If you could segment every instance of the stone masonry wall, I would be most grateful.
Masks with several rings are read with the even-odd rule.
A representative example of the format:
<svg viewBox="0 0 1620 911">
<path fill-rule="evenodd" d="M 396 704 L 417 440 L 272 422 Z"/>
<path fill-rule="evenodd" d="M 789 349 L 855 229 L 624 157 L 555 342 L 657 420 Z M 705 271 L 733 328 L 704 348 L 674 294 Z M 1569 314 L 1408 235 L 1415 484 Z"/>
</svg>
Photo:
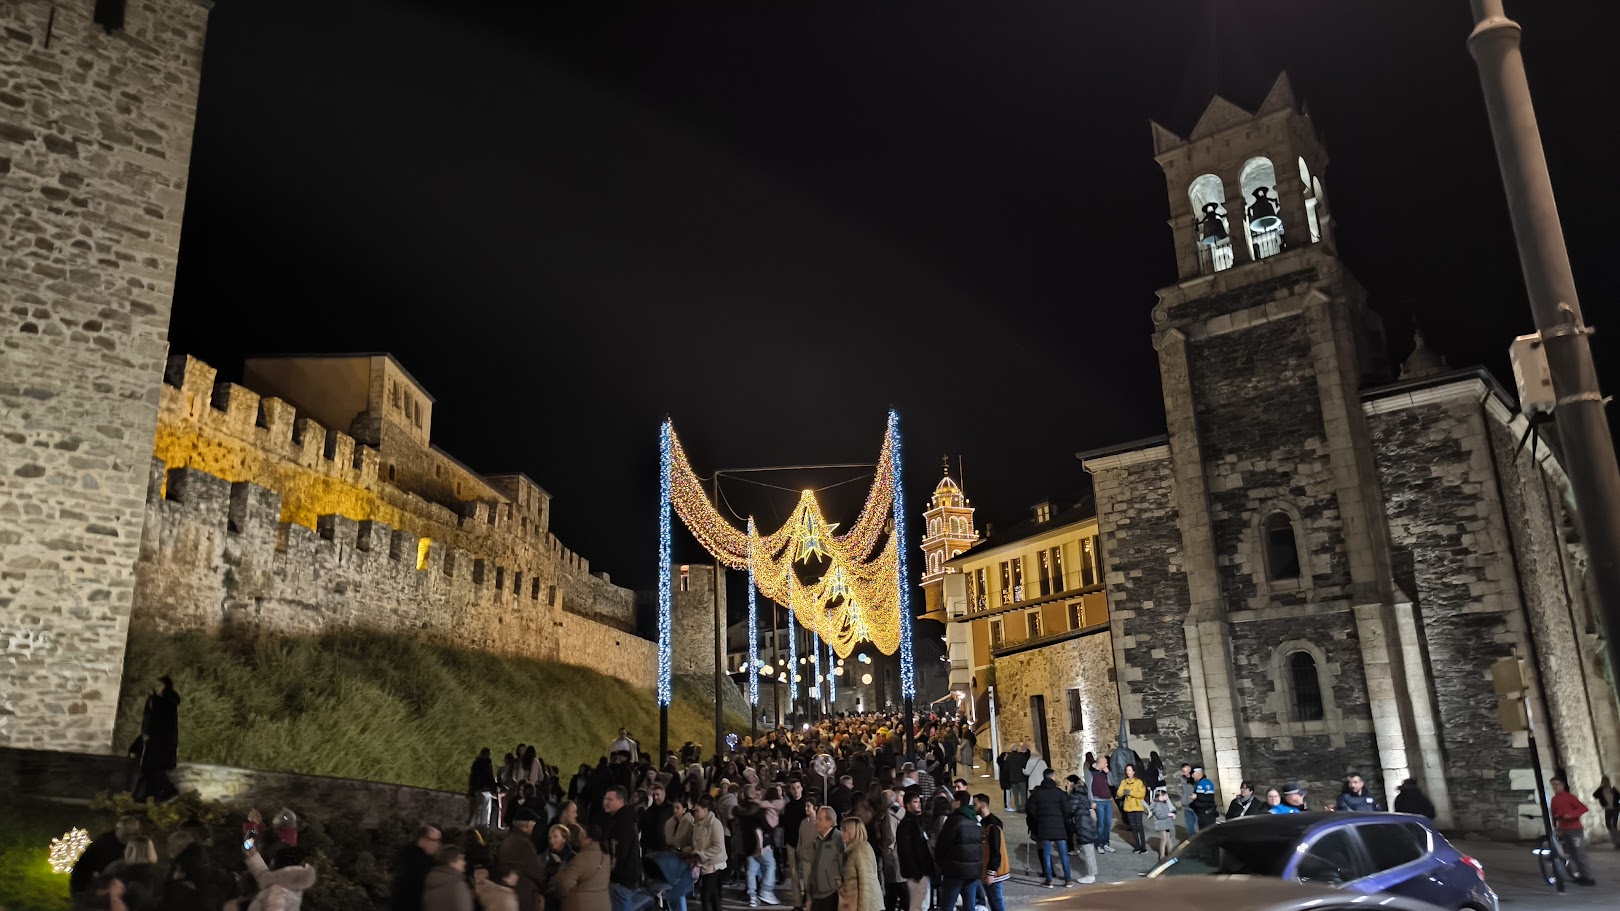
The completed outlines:
<svg viewBox="0 0 1620 911">
<path fill-rule="evenodd" d="M 281 520 L 280 494 L 247 482 L 232 483 L 192 468 L 165 472 L 161 462 L 154 459 L 137 575 L 134 620 L 163 631 L 200 630 L 214 635 L 229 627 L 307 634 L 341 625 L 412 632 L 446 639 L 468 648 L 590 666 L 650 690 L 654 682 L 656 645 L 618 629 L 563 611 L 556 600 L 532 596 L 535 587 L 519 584 L 481 557 L 436 543 L 424 549 L 418 536 L 380 523 L 330 515 L 318 518 L 318 532 Z"/>
<path fill-rule="evenodd" d="M 250 482 L 279 492 L 280 521 L 316 531 L 321 516 L 341 516 L 354 521 L 378 521 L 446 548 L 463 550 L 482 562 L 503 588 L 532 601 L 562 599 L 562 608 L 626 630 L 634 630 L 634 593 L 590 572 L 588 561 L 567 549 L 538 522 L 527 522 L 504 501 L 468 500 L 452 509 L 406 491 L 382 477 L 380 453 L 345 434 L 296 416 L 294 406 L 282 400 L 262 397 L 241 385 L 216 382 L 216 370 L 195 359 L 177 355 L 170 360 L 161 390 L 154 454 L 170 468 L 196 468 L 231 482 Z M 422 464 L 412 466 L 412 474 L 432 476 L 431 459 L 462 471 L 451 458 L 417 446 Z"/>
<path fill-rule="evenodd" d="M 0 640 L 0 745 L 100 751 L 110 750 L 134 580 L 134 573 L 182 220 L 208 5 L 194 0 L 132 0 L 123 30 L 110 34 L 91 21 L 92 3 L 0 0 L 0 318 Z"/>
<path fill-rule="evenodd" d="M 1445 763 L 1457 829 L 1517 836 L 1520 808 L 1535 801 L 1526 736 L 1502 731 L 1489 672 L 1490 663 L 1516 649 L 1527 656 L 1523 617 L 1514 581 L 1515 565 L 1503 522 L 1485 426 L 1478 399 L 1463 398 L 1370 415 L 1391 537 L 1396 578 L 1416 603 L 1428 666 L 1451 670 L 1433 683 Z"/>
<path fill-rule="evenodd" d="M 1155 749 L 1165 756 L 1193 756 L 1200 750 L 1191 694 L 1184 623 L 1188 609 L 1188 594 L 1170 459 L 1166 454 L 1116 467 L 1095 469 L 1093 480 L 1108 590 L 1111 634 L 1115 649 L 1114 662 L 1121 676 L 1120 696 L 1133 747 L 1144 755 Z"/>
<path fill-rule="evenodd" d="M 1034 736 L 1030 696 L 1044 696 L 1045 720 L 1051 754 L 1045 758 L 1060 778 L 1080 771 L 1086 752 L 1104 756 L 1118 739 L 1120 712 L 1115 680 L 1113 646 L 1109 635 L 1094 634 L 997 658 L 995 664 L 998 698 L 998 717 L 1003 743 L 1026 742 L 1038 745 Z M 1078 689 L 1082 706 L 1080 730 L 1072 730 L 1067 691 Z"/>
</svg>

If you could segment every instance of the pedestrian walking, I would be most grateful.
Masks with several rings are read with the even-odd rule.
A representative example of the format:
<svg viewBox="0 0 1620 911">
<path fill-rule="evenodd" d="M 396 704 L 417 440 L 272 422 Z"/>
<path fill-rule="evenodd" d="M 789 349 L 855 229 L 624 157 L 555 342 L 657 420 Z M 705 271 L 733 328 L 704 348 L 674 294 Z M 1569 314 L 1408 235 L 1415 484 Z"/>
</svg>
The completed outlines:
<svg viewBox="0 0 1620 911">
<path fill-rule="evenodd" d="M 992 911 L 1005 911 L 1003 888 L 1005 881 L 1011 877 L 1011 858 L 1006 841 L 1004 823 L 990 811 L 990 798 L 985 793 L 973 796 L 974 810 L 979 819 L 983 834 L 983 870 L 981 884 L 985 897 L 985 905 Z"/>
<path fill-rule="evenodd" d="M 716 812 L 713 798 L 706 795 L 698 799 L 693 812 L 693 849 L 700 874 L 699 885 L 701 911 L 721 911 L 721 883 L 724 877 L 727 864 L 726 833 Z"/>
<path fill-rule="evenodd" d="M 1189 763 L 1182 763 L 1177 781 L 1180 791 L 1180 806 L 1182 810 L 1184 828 L 1189 839 L 1198 831 L 1199 819 L 1193 807 L 1196 789 L 1196 783 L 1193 777 L 1193 766 Z"/>
<path fill-rule="evenodd" d="M 934 856 L 923 818 L 921 792 L 916 790 L 906 792 L 904 800 L 906 815 L 898 824 L 896 834 L 896 851 L 900 872 L 907 885 L 908 911 L 922 911 L 928 900 L 930 883 L 936 872 Z"/>
<path fill-rule="evenodd" d="M 1548 780 L 1554 792 L 1550 802 L 1550 810 L 1556 826 L 1556 834 L 1565 852 L 1565 863 L 1572 880 L 1577 884 L 1589 886 L 1596 885 L 1592 876 L 1582 818 L 1589 809 L 1568 790 L 1567 783 L 1562 777 L 1554 777 Z"/>
<path fill-rule="evenodd" d="M 1116 796 L 1121 800 L 1123 811 L 1136 842 L 1133 853 L 1147 853 L 1144 819 L 1147 792 L 1144 782 L 1137 777 L 1134 765 L 1129 764 L 1124 767 L 1124 776 L 1116 791 Z"/>
<path fill-rule="evenodd" d="M 1436 812 L 1434 805 L 1421 789 L 1416 780 L 1408 778 L 1397 789 L 1397 794 L 1393 806 L 1393 811 L 1399 813 L 1407 813 L 1422 816 L 1432 821 Z"/>
<path fill-rule="evenodd" d="M 983 876 L 984 856 L 983 832 L 969 795 L 965 793 L 958 795 L 957 808 L 943 825 L 935 845 L 935 862 L 941 881 L 938 911 L 953 911 L 960 898 L 962 911 L 975 911 L 979 884 Z"/>
<path fill-rule="evenodd" d="M 1084 872 L 1076 881 L 1085 884 L 1094 883 L 1097 871 L 1095 842 L 1098 838 L 1095 804 L 1088 782 L 1079 776 L 1071 775 L 1067 780 L 1070 785 L 1068 794 L 1069 830 L 1073 848 L 1070 852 L 1081 858 Z M 1104 797 L 1104 802 L 1111 806 L 1111 801 Z"/>
<path fill-rule="evenodd" d="M 844 844 L 841 835 L 836 831 L 837 825 L 834 811 L 829 805 L 818 808 L 815 818 L 816 835 L 808 849 L 801 843 L 801 852 L 807 854 L 805 879 L 806 887 L 805 911 L 838 911 L 839 891 L 843 876 Z"/>
<path fill-rule="evenodd" d="M 838 905 L 839 911 L 884 911 L 884 889 L 878 873 L 876 857 L 868 838 L 866 826 L 857 818 L 851 817 L 843 820 L 840 826 L 841 837 L 844 845 L 844 858 Z"/>
<path fill-rule="evenodd" d="M 442 833 L 438 826 L 424 825 L 417 829 L 414 840 L 403 848 L 396 861 L 391 886 L 389 911 L 422 911 L 422 897 L 426 879 L 434 864 L 441 847 Z"/>
<path fill-rule="evenodd" d="M 422 900 L 423 911 L 474 911 L 474 895 L 466 877 L 466 860 L 461 847 L 450 845 L 442 847 L 437 857 L 437 863 L 428 873 L 425 882 Z M 483 753 L 487 760 L 488 749 Z"/>
<path fill-rule="evenodd" d="M 1604 775 L 1592 796 L 1599 807 L 1603 810 L 1605 825 L 1612 844 L 1616 847 L 1620 847 L 1620 789 L 1615 788 L 1611 783 L 1609 776 Z"/>
<path fill-rule="evenodd" d="M 498 867 L 518 872 L 516 889 L 520 911 L 540 911 L 541 899 L 547 885 L 545 869 L 533 840 L 533 835 L 540 818 L 538 811 L 526 807 L 516 810 L 511 829 L 499 844 L 495 859 Z"/>
<path fill-rule="evenodd" d="M 468 794 L 471 813 L 469 824 L 474 827 L 488 827 L 493 824 L 498 785 L 490 749 L 485 746 L 473 762 L 469 773 Z"/>
<path fill-rule="evenodd" d="M 611 911 L 613 905 L 612 886 L 612 860 L 603 847 L 603 828 L 594 822 L 579 833 L 578 846 L 575 855 L 558 873 L 557 893 L 562 897 L 562 911 Z"/>
<path fill-rule="evenodd" d="M 1051 770 L 1043 768 L 1041 784 L 1031 792 L 1026 809 L 1028 828 L 1031 838 L 1036 841 L 1044 878 L 1041 886 L 1052 889 L 1054 871 L 1051 854 L 1054 848 L 1060 857 L 1065 888 L 1074 886 L 1073 877 L 1067 850 L 1068 818 L 1068 797 L 1057 785 Z"/>
</svg>

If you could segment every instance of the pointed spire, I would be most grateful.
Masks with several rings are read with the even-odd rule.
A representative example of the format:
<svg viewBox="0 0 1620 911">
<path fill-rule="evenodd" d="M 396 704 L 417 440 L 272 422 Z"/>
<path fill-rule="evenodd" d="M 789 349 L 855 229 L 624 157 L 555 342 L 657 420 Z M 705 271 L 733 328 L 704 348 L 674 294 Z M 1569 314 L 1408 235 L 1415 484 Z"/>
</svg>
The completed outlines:
<svg viewBox="0 0 1620 911">
<path fill-rule="evenodd" d="M 1171 149 L 1186 145 L 1186 139 L 1174 133 L 1158 123 L 1150 120 L 1150 124 L 1155 154 L 1161 154 Z"/>
<path fill-rule="evenodd" d="M 1212 99 L 1189 136 L 1191 140 L 1206 138 L 1227 128 L 1253 119 L 1254 115 L 1217 94 Z"/>
<path fill-rule="evenodd" d="M 1262 115 L 1284 110 L 1291 110 L 1297 107 L 1297 102 L 1287 72 L 1283 71 L 1278 77 L 1256 114 Z"/>
</svg>

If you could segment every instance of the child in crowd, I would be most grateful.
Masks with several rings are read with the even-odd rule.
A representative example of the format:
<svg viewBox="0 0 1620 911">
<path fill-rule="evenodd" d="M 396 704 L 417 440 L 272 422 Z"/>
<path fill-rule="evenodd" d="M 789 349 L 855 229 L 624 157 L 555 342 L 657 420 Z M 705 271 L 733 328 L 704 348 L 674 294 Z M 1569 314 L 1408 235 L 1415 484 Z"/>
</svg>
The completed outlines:
<svg viewBox="0 0 1620 911">
<path fill-rule="evenodd" d="M 1171 801 L 1167 789 L 1159 786 L 1154 791 L 1148 810 L 1150 830 L 1159 834 L 1158 854 L 1161 859 L 1167 858 L 1175 838 L 1175 822 L 1176 810 Z"/>
</svg>

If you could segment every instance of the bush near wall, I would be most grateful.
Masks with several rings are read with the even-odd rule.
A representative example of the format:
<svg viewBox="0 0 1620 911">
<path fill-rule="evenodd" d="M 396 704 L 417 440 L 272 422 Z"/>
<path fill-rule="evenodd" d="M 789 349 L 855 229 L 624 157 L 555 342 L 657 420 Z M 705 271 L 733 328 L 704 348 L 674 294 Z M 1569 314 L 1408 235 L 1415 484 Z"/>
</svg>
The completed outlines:
<svg viewBox="0 0 1620 911">
<path fill-rule="evenodd" d="M 653 694 L 585 667 L 470 651 L 402 635 L 351 629 L 303 637 L 214 638 L 198 633 L 164 634 L 134 626 L 130 634 L 116 739 L 121 748 L 136 739 L 143 702 L 159 675 L 169 674 L 181 696 L 179 757 L 184 761 L 380 781 L 463 793 L 470 765 L 481 746 L 492 748 L 496 761 L 519 742 L 537 744 L 542 757 L 568 774 L 603 754 L 621 726 L 628 726 L 647 749 L 657 750 L 658 714 Z M 670 743 L 712 743 L 713 693 L 695 682 L 679 681 L 670 714 Z M 750 720 L 731 712 L 727 726 L 746 734 Z"/>
</svg>

